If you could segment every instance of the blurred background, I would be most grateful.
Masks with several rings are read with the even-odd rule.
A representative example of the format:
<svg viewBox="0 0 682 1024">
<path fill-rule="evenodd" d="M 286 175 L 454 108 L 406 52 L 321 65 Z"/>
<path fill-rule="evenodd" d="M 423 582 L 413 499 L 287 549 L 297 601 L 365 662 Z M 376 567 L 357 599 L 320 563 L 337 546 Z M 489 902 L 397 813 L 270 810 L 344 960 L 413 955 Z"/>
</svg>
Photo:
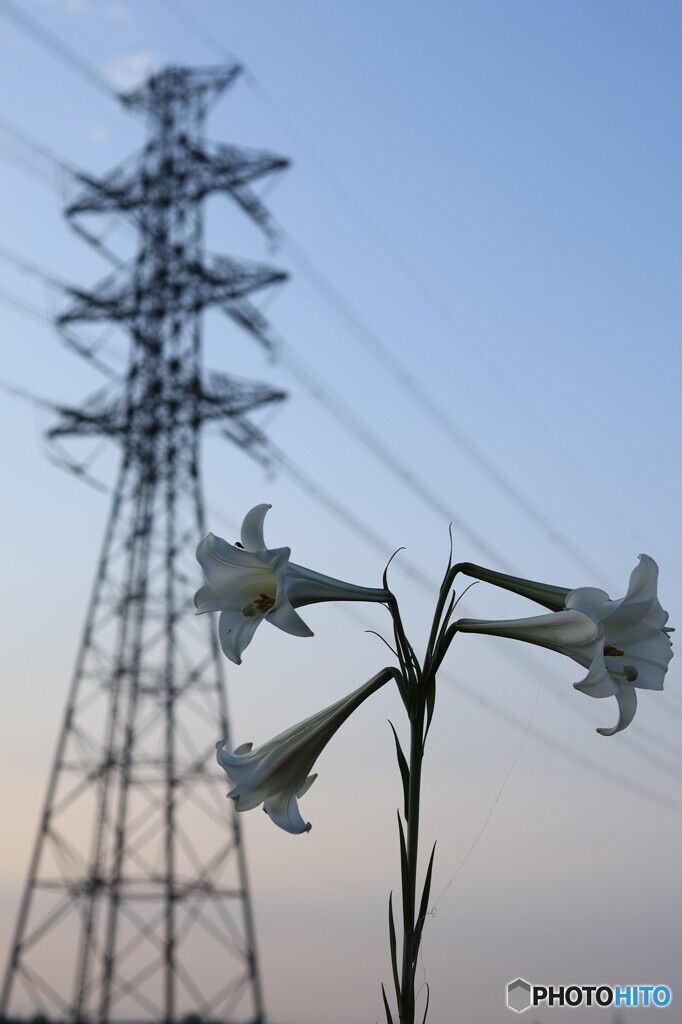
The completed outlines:
<svg viewBox="0 0 682 1024">
<path fill-rule="evenodd" d="M 61 210 L 74 191 L 66 166 L 102 175 L 142 146 L 145 126 L 85 73 L 90 66 L 115 89 L 126 91 L 166 64 L 213 65 L 238 59 L 247 70 L 209 115 L 207 137 L 273 151 L 293 163 L 259 190 L 279 230 L 274 247 L 224 196 L 205 203 L 208 250 L 276 264 L 292 277 L 259 300 L 281 343 L 272 358 L 218 311 L 204 316 L 204 364 L 286 390 L 290 398 L 257 419 L 281 454 L 268 472 L 209 429 L 204 439 L 203 468 L 209 528 L 233 542 L 248 508 L 271 501 L 265 534 L 269 546 L 290 545 L 294 561 L 355 582 L 378 586 L 389 553 L 402 546 L 389 571 L 414 646 L 424 645 L 453 527 L 454 556 L 567 587 L 597 585 L 620 597 L 641 551 L 661 566 L 660 596 L 675 626 L 681 607 L 679 412 L 681 93 L 682 10 L 675 2 L 457 2 L 338 4 L 164 0 L 24 0 L 24 23 L 0 0 L 0 254 L 3 620 L 5 631 L 2 793 L 5 821 L 0 877 L 0 950 L 4 968 L 111 498 L 50 462 L 43 436 L 53 417 L 19 392 L 76 406 L 101 383 L 96 370 L 61 345 L 50 321 L 65 305 L 50 276 L 90 288 L 109 268 L 66 224 Z M 422 979 L 431 987 L 431 1024 L 503 1022 L 506 982 L 519 976 L 538 984 L 680 984 L 679 854 L 682 704 L 677 660 L 672 661 L 664 693 L 643 693 L 631 728 L 606 740 L 594 728 L 616 723 L 616 702 L 591 700 L 571 688 L 581 669 L 557 655 L 499 639 L 458 639 L 442 676 L 425 769 L 423 844 L 438 840 L 430 917 L 424 930 Z M 381 1018 L 380 980 L 388 981 L 387 898 L 399 884 L 395 816 L 401 793 L 387 718 L 401 722 L 397 696 L 386 687 L 349 720 L 318 762 L 319 779 L 300 804 L 311 833 L 287 836 L 258 812 L 243 816 L 267 1011 L 273 1022 L 344 1024 Z M 261 742 L 349 692 L 386 663 L 386 613 L 329 605 L 304 610 L 316 637 L 303 641 L 264 625 L 228 681 L 233 743 Z M 491 618 L 535 613 L 525 602 L 480 584 L 462 599 L 461 615 Z M 111 486 L 118 453 L 105 445 L 87 454 L 89 475 Z M 124 257 L 134 253 L 135 234 L 112 217 L 106 242 Z M 102 337 L 103 355 L 123 362 L 128 341 L 116 330 Z M 588 1021 L 612 1011 L 552 1009 L 542 1019 Z M 621 1024 L 633 1024 L 648 1011 L 623 1010 Z"/>
</svg>

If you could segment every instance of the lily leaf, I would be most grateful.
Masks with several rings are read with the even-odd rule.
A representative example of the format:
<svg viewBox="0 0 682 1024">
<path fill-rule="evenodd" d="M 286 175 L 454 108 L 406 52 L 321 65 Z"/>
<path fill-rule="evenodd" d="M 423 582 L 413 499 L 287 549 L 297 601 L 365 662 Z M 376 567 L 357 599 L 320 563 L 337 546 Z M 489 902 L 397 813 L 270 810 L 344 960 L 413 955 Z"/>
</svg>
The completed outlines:
<svg viewBox="0 0 682 1024">
<path fill-rule="evenodd" d="M 436 844 L 434 843 L 429 862 L 426 874 L 415 932 L 415 942 L 414 946 L 415 962 L 420 943 L 422 931 L 427 913 L 432 877 L 432 873 Z"/>
<path fill-rule="evenodd" d="M 414 911 L 410 889 L 409 878 L 409 866 L 404 831 L 402 822 L 398 813 L 398 818 L 400 841 L 401 874 L 402 888 L 403 929 L 405 936 L 413 932 L 413 911 Z"/>
<path fill-rule="evenodd" d="M 408 691 L 409 685 L 403 673 L 398 668 L 387 666 L 386 669 L 394 679 L 398 687 L 403 702 L 407 708 Z"/>
<path fill-rule="evenodd" d="M 390 1008 L 388 1002 L 385 990 L 383 983 L 382 984 L 382 994 L 384 1006 L 385 1011 L 387 1020 L 387 1024 L 393 1024 L 393 1019 Z"/>
<path fill-rule="evenodd" d="M 394 984 L 396 995 L 399 1015 L 401 1012 L 401 1007 L 402 1001 L 399 975 L 397 959 L 397 943 L 395 925 L 392 904 L 392 891 L 389 896 L 389 936 L 391 960 Z"/>
<path fill-rule="evenodd" d="M 440 589 L 435 611 L 430 635 L 427 647 L 428 657 L 432 656 L 433 650 L 435 646 L 444 607 L 453 586 L 457 571 L 457 567 L 452 567 L 449 565 L 442 583 Z"/>
<path fill-rule="evenodd" d="M 396 748 L 396 753 L 402 780 L 404 800 L 404 815 L 407 822 L 408 820 L 408 803 L 409 781 L 409 768 L 405 756 L 403 752 L 395 729 L 389 719 L 389 724 L 393 732 Z"/>
<path fill-rule="evenodd" d="M 399 658 L 401 665 L 406 677 L 410 691 L 414 692 L 417 688 L 420 678 L 421 670 L 418 660 L 405 632 L 397 603 L 394 599 L 388 606 L 393 622 L 394 635 Z M 407 714 L 411 714 L 410 707 Z"/>
<path fill-rule="evenodd" d="M 434 711 L 436 692 L 436 676 L 434 672 L 429 678 L 426 687 L 426 709 L 427 713 L 426 726 L 422 742 L 422 750 L 431 724 Z"/>
</svg>

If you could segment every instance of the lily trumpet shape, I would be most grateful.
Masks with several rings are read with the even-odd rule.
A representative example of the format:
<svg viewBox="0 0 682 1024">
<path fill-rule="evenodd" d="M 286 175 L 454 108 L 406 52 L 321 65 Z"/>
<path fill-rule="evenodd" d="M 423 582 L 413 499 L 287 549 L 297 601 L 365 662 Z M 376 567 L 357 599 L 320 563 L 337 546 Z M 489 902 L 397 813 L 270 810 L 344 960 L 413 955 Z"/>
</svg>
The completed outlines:
<svg viewBox="0 0 682 1024">
<path fill-rule="evenodd" d="M 218 764 L 224 769 L 233 788 L 226 795 L 235 801 L 236 811 L 245 811 L 262 804 L 265 811 L 276 825 L 293 835 L 310 831 L 312 824 L 304 822 L 296 801 L 306 793 L 318 775 L 309 774 L 318 756 L 332 737 L 349 716 L 372 694 L 392 678 L 392 672 L 384 669 L 356 690 L 336 703 L 296 725 L 255 749 L 252 743 L 241 744 L 230 754 L 224 748 L 223 741 L 216 744 Z"/>
<path fill-rule="evenodd" d="M 636 688 L 662 690 L 668 665 L 673 655 L 667 622 L 668 614 L 661 606 L 657 596 L 658 565 L 649 555 L 639 555 L 640 561 L 631 574 L 627 595 L 619 600 L 611 600 L 605 591 L 585 586 L 566 593 L 564 609 L 550 614 L 516 620 L 484 621 L 463 619 L 455 623 L 457 631 L 504 636 L 542 646 L 566 655 L 588 670 L 586 677 L 573 685 L 577 689 L 596 698 L 615 696 L 619 707 L 618 723 L 612 728 L 598 728 L 601 735 L 612 735 L 626 728 L 634 717 L 637 705 Z"/>
<path fill-rule="evenodd" d="M 194 602 L 198 613 L 219 611 L 219 640 L 224 653 L 233 663 L 240 664 L 242 653 L 250 642 L 259 624 L 265 619 L 284 631 L 297 636 L 312 636 L 313 632 L 294 609 L 308 604 L 327 601 L 353 601 L 386 602 L 393 599 L 388 590 L 359 587 L 318 573 L 290 562 L 290 548 L 268 549 L 265 544 L 263 532 L 264 517 L 272 505 L 260 504 L 249 510 L 242 523 L 240 544 L 232 545 L 211 533 L 199 543 L 196 554 L 207 582 L 195 593 Z"/>
</svg>

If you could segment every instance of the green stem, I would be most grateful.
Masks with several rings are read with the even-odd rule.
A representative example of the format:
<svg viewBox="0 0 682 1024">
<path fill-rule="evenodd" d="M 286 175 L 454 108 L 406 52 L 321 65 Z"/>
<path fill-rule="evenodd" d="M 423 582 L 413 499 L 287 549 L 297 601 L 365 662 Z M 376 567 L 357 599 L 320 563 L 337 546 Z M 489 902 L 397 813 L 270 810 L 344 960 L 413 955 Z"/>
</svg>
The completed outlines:
<svg viewBox="0 0 682 1024">
<path fill-rule="evenodd" d="M 408 794 L 407 807 L 407 829 L 406 844 L 408 877 L 407 882 L 408 905 L 403 907 L 404 930 L 402 963 L 400 1024 L 414 1024 L 415 1016 L 415 1001 L 414 982 L 418 945 L 416 931 L 417 898 L 416 893 L 419 835 L 419 825 L 421 773 L 423 754 L 424 706 L 421 700 L 414 716 L 410 720 L 411 727 Z"/>
</svg>

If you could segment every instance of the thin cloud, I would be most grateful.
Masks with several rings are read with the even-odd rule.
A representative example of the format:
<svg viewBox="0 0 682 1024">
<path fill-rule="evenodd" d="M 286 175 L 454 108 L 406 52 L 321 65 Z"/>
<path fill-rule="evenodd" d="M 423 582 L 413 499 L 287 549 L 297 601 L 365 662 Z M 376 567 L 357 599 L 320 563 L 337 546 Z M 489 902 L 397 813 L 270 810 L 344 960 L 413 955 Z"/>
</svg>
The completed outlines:
<svg viewBox="0 0 682 1024">
<path fill-rule="evenodd" d="M 121 55 L 113 58 L 108 64 L 106 70 L 107 77 L 114 87 L 122 91 L 131 89 L 141 84 L 143 80 L 147 77 L 154 67 L 159 65 L 160 59 L 156 54 L 149 52 Z"/>
<path fill-rule="evenodd" d="M 103 17 L 110 21 L 122 24 L 127 23 L 131 20 L 130 10 L 125 5 L 118 3 L 114 3 L 106 6 L 102 12 Z"/>
</svg>

